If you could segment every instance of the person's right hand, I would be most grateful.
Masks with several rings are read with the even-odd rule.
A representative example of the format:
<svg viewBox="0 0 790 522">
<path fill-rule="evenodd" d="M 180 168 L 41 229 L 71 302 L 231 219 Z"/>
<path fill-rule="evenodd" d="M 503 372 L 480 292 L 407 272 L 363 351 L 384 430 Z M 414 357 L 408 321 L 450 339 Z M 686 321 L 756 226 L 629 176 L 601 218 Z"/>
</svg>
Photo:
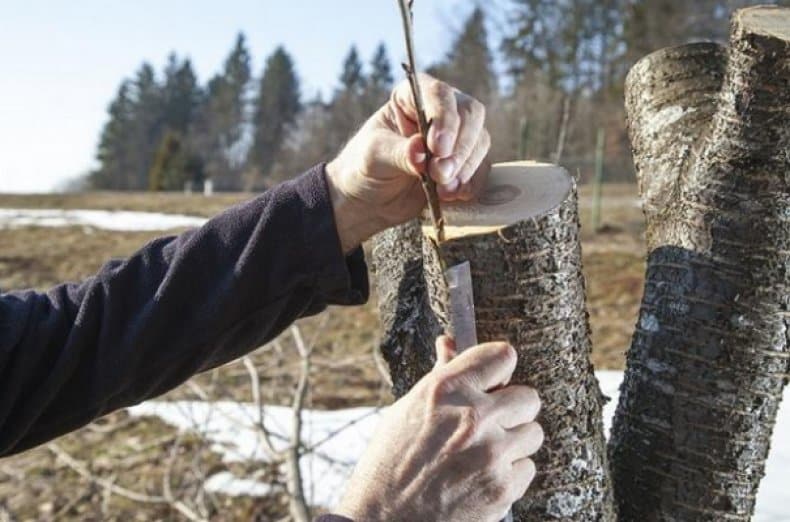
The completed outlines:
<svg viewBox="0 0 790 522">
<path fill-rule="evenodd" d="M 448 337 L 437 339 L 437 363 L 435 368 L 389 409 L 379 425 L 370 445 L 356 467 L 337 512 L 358 522 L 381 521 L 495 521 L 502 519 L 511 504 L 523 495 L 535 475 L 535 465 L 529 457 L 539 449 L 543 440 L 542 428 L 534 421 L 541 406 L 536 390 L 525 386 L 507 385 L 516 366 L 516 352 L 510 345 L 501 342 L 478 345 L 453 358 L 453 343 Z"/>
</svg>

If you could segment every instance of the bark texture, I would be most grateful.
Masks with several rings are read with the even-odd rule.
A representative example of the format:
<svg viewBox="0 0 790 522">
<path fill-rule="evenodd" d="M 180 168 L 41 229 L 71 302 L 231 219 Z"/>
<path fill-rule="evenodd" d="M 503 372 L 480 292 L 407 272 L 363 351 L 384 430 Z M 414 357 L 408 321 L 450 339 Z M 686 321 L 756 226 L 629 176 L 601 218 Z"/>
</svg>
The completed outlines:
<svg viewBox="0 0 790 522">
<path fill-rule="evenodd" d="M 439 247 L 447 267 L 467 259 L 471 263 L 479 342 L 507 339 L 519 352 L 519 363 L 511 382 L 531 385 L 540 390 L 543 405 L 540 420 L 546 434 L 545 445 L 535 457 L 538 474 L 527 495 L 512 507 L 515 521 L 557 520 L 590 521 L 615 521 L 601 416 L 602 396 L 589 359 L 591 349 L 581 266 L 576 192 L 574 187 L 560 206 L 539 217 L 522 221 L 498 231 L 449 239 Z M 384 329 L 382 349 L 391 369 L 396 396 L 402 395 L 433 366 L 434 339 L 447 325 L 445 284 L 435 242 L 423 236 L 418 223 L 411 223 L 376 238 L 373 258 L 378 286 L 379 303 Z"/>
<path fill-rule="evenodd" d="M 626 82 L 626 102 L 634 157 L 647 220 L 648 262 L 643 300 L 630 351 L 610 443 L 610 456 L 620 517 L 626 521 L 749 520 L 770 446 L 771 433 L 789 371 L 790 265 L 790 10 L 768 6 L 741 10 L 734 15 L 729 52 L 713 44 L 695 44 L 659 51 L 637 63 Z"/>
</svg>

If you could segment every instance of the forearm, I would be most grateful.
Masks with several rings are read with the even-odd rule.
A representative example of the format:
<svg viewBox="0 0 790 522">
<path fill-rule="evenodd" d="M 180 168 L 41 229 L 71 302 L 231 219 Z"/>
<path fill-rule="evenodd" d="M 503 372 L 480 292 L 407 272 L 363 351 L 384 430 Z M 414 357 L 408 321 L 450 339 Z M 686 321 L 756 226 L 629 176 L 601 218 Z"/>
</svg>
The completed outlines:
<svg viewBox="0 0 790 522">
<path fill-rule="evenodd" d="M 62 285 L 45 294 L 26 292 L 0 296 L 0 455 L 19 451 L 80 426 L 109 411 L 141 401 L 171 389 L 195 373 L 225 363 L 266 342 L 299 317 L 316 313 L 329 304 L 358 304 L 367 298 L 367 280 L 361 252 L 345 259 L 336 232 L 330 196 L 322 173 L 318 168 L 303 178 L 276 188 L 254 200 L 223 213 L 203 227 L 180 236 L 155 240 L 126 261 L 107 264 L 98 275 L 78 285 Z"/>
</svg>

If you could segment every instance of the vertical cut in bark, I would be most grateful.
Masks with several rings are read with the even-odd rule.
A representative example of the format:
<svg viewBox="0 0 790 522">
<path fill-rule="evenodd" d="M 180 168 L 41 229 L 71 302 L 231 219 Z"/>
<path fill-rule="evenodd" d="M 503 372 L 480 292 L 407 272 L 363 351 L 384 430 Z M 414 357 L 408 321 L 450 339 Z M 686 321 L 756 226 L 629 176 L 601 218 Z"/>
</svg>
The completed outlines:
<svg viewBox="0 0 790 522">
<path fill-rule="evenodd" d="M 606 521 L 615 520 L 601 418 L 603 400 L 590 360 L 590 341 L 581 264 L 576 186 L 565 170 L 551 165 L 523 162 L 493 166 L 486 191 L 476 204 L 444 206 L 447 240 L 438 247 L 430 236 L 432 230 L 416 221 L 385 233 L 375 239 L 373 254 L 383 328 L 382 351 L 390 366 L 396 395 L 402 395 L 433 366 L 434 338 L 448 326 L 445 285 L 438 250 L 447 266 L 468 260 L 471 265 L 479 341 L 507 340 L 516 347 L 520 360 L 511 382 L 536 386 L 544 402 L 540 420 L 546 435 L 545 445 L 535 457 L 538 475 L 525 497 L 513 506 L 515 521 L 553 520 Z"/>
<path fill-rule="evenodd" d="M 634 66 L 627 79 L 626 99 L 630 133 L 647 222 L 648 262 L 642 307 L 627 360 L 627 369 L 609 446 L 616 500 L 623 521 L 679 520 L 725 521 L 750 519 L 769 448 L 771 434 L 784 387 L 788 379 L 790 300 L 790 9 L 758 7 L 738 11 L 733 19 L 729 53 L 712 44 L 689 45 L 655 52 Z"/>
</svg>

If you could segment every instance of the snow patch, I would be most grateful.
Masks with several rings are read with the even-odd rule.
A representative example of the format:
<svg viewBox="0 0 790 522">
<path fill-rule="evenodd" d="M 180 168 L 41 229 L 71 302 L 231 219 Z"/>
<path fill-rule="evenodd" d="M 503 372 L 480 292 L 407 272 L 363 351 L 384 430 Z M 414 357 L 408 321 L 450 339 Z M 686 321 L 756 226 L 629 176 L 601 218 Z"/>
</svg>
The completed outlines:
<svg viewBox="0 0 790 522">
<path fill-rule="evenodd" d="M 384 409 L 368 408 L 354 408 L 334 411 L 305 410 L 303 414 L 304 422 L 304 440 L 308 446 L 315 446 L 315 450 L 302 458 L 300 466 L 305 479 L 305 494 L 312 505 L 328 507 L 336 505 L 354 465 L 373 436 L 374 428 Z M 225 461 L 268 461 L 256 428 L 258 411 L 255 405 L 228 401 L 210 403 L 198 401 L 150 401 L 127 410 L 134 416 L 155 416 L 180 429 L 198 432 L 210 441 L 213 449 L 220 453 Z M 790 518 L 790 505 L 787 501 L 787 485 L 790 481 L 790 402 L 790 386 L 784 392 L 785 403 L 779 412 L 773 436 L 773 444 L 757 499 L 754 522 L 787 522 Z M 267 484 L 222 472 L 209 477 L 207 485 L 211 490 L 233 495 L 263 496 L 269 491 Z M 603 394 L 611 398 L 603 407 L 605 434 L 609 434 L 623 376 L 622 371 L 597 371 L 596 376 Z M 291 416 L 290 408 L 268 405 L 265 409 L 265 423 L 273 434 L 273 442 L 277 450 L 287 447 Z M 556 498 L 556 508 L 560 513 L 574 510 L 574 499 L 570 497 Z"/>
<path fill-rule="evenodd" d="M 230 496 L 243 496 L 241 495 L 261 497 L 270 493 L 272 488 L 270 484 L 256 481 L 251 479 L 239 478 L 227 471 L 223 471 L 213 475 L 206 480 L 204 486 L 207 492 L 224 494 Z"/>
<path fill-rule="evenodd" d="M 50 227 L 84 226 L 107 230 L 120 231 L 149 231 L 202 226 L 208 220 L 204 218 L 185 215 L 148 212 L 126 211 L 91 210 L 77 209 L 73 210 L 49 209 L 0 208 L 0 229 L 29 226 Z"/>
<path fill-rule="evenodd" d="M 311 505 L 330 507 L 336 505 L 354 465 L 369 442 L 381 412 L 378 408 L 369 407 L 330 411 L 303 410 L 303 443 L 312 450 L 300 460 L 300 468 L 304 478 L 306 499 Z M 229 401 L 208 402 L 196 401 L 149 401 L 128 409 L 131 416 L 155 416 L 179 429 L 197 432 L 211 442 L 211 449 L 222 455 L 223 462 L 270 461 L 257 426 L 258 410 L 254 404 Z M 292 415 L 290 407 L 268 406 L 264 410 L 264 424 L 270 432 L 274 449 L 279 452 L 288 446 Z M 227 484 L 227 494 L 257 496 L 266 495 L 261 482 L 249 480 L 228 481 L 230 473 L 224 472 L 217 479 L 215 475 L 209 478 L 212 488 Z"/>
</svg>

